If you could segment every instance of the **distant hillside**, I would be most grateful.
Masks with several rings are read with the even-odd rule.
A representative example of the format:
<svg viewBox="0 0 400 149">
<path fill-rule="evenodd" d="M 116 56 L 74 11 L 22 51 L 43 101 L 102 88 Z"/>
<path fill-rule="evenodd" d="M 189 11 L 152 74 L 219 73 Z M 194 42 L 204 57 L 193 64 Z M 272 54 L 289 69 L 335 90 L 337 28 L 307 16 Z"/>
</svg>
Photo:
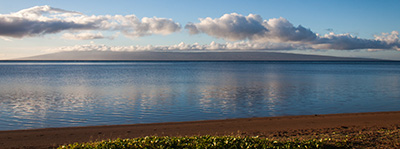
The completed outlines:
<svg viewBox="0 0 400 149">
<path fill-rule="evenodd" d="M 93 52 L 87 51 L 83 52 L 82 51 L 78 52 L 62 52 L 50 54 L 36 56 L 18 59 L 16 60 L 124 60 L 147 61 L 368 61 L 373 59 L 359 58 L 350 58 L 340 57 L 324 56 L 314 55 L 292 54 L 287 53 L 267 52 L 148 52 L 150 51 L 142 52 L 98 52 L 100 51 Z"/>
</svg>

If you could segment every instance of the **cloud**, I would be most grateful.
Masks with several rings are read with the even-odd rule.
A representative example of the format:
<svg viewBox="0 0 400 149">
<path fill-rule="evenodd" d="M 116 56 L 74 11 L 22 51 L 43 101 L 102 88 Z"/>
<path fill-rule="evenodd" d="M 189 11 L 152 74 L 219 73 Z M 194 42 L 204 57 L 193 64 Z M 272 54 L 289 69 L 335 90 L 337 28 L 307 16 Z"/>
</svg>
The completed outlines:
<svg viewBox="0 0 400 149">
<path fill-rule="evenodd" d="M 192 34 L 205 33 L 211 36 L 231 41 L 243 40 L 250 39 L 248 40 L 269 41 L 283 42 L 290 41 L 307 41 L 312 40 L 316 38 L 316 34 L 309 30 L 301 26 L 295 27 L 287 20 L 283 18 L 275 18 L 268 20 L 262 20 L 261 16 L 254 14 L 249 14 L 248 16 L 244 16 L 236 13 L 232 13 L 230 14 L 224 14 L 222 17 L 214 19 L 210 18 L 200 19 L 200 23 L 189 23 L 184 27 Z"/>
<path fill-rule="evenodd" d="M 303 45 L 291 43 L 263 43 L 246 41 L 232 42 L 221 43 L 217 43 L 213 41 L 209 44 L 201 45 L 197 43 L 191 44 L 186 44 L 182 42 L 178 44 L 172 45 L 164 45 L 166 46 L 158 45 L 146 45 L 142 46 L 138 45 L 134 46 L 110 46 L 102 44 L 95 44 L 93 43 L 84 45 L 66 46 L 54 49 L 49 49 L 45 52 L 51 52 L 74 51 L 106 51 L 123 52 L 146 51 L 249 51 L 272 50 L 289 50 L 302 48 L 303 49 L 307 49 L 311 48 L 306 46 L 308 45 Z"/>
<path fill-rule="evenodd" d="M 104 35 L 100 32 L 96 33 L 97 34 L 89 32 L 85 32 L 83 33 L 76 34 L 68 33 L 64 33 L 62 36 L 62 38 L 72 40 L 84 40 L 101 39 L 109 39 L 111 40 L 115 38 L 113 37 L 108 37 L 102 36 Z"/>
<path fill-rule="evenodd" d="M 226 14 L 219 18 L 213 19 L 208 17 L 204 19 L 200 19 L 200 23 L 192 24 L 194 23 L 189 23 L 184 27 L 192 34 L 196 34 L 200 32 L 203 32 L 214 37 L 226 39 L 232 41 L 250 39 L 254 36 L 260 34 L 264 34 L 267 30 L 262 24 L 262 20 L 260 16 L 251 14 L 247 16 L 243 16 L 236 13 Z"/>
<path fill-rule="evenodd" d="M 385 42 L 388 44 L 398 44 L 400 42 L 399 37 L 399 32 L 397 31 L 393 31 L 390 33 L 381 33 L 381 35 L 377 35 L 373 36 L 375 37 L 375 40 Z"/>
<path fill-rule="evenodd" d="M 400 51 L 399 47 L 400 47 L 399 35 L 398 31 L 393 31 L 390 33 L 381 33 L 381 35 L 376 35 L 375 34 L 374 39 L 364 39 L 348 34 L 338 34 L 330 33 L 323 36 L 319 36 L 319 37 L 312 45 L 313 49 L 328 49 L 345 50 L 364 49 L 368 49 L 369 51 L 386 50 L 395 50 Z"/>
<path fill-rule="evenodd" d="M 364 49 L 390 49 L 394 48 L 395 45 L 389 43 L 384 40 L 368 39 L 364 39 L 353 36 L 349 34 L 337 34 L 332 33 L 321 36 L 314 42 L 313 48 L 316 49 L 332 49 L 343 50 Z"/>
<path fill-rule="evenodd" d="M 34 7 L 22 10 L 15 13 L 5 14 L 0 14 L 0 36 L 4 36 L 18 38 L 37 36 L 42 36 L 42 35 L 58 33 L 64 31 L 77 31 L 84 30 L 91 31 L 96 30 L 101 31 L 105 30 L 112 31 L 120 31 L 127 36 L 138 37 L 156 34 L 160 34 L 164 35 L 179 31 L 181 28 L 180 24 L 175 22 L 171 19 L 154 17 L 150 18 L 145 17 L 141 19 L 138 18 L 134 15 L 124 15 L 126 16 L 118 15 L 95 15 L 89 16 L 78 12 L 63 10 L 64 9 L 53 8 L 49 6 L 36 6 Z"/>
<path fill-rule="evenodd" d="M 5 41 L 13 41 L 10 39 L 5 37 L 1 37 L 0 35 L 0 39 L 4 40 Z"/>
<path fill-rule="evenodd" d="M 60 9 L 52 8 L 48 6 L 37 6 L 31 8 L 25 9 L 15 13 L 0 15 L 0 36 L 5 36 L 17 38 L 21 38 L 27 36 L 34 36 L 60 32 L 64 30 L 68 30 L 75 29 L 73 30 L 85 29 L 89 29 L 94 28 L 94 24 L 86 24 L 70 21 L 66 21 L 56 17 L 45 16 L 44 14 L 63 14 L 61 15 L 66 16 L 81 15 L 76 12 L 62 10 Z"/>
<path fill-rule="evenodd" d="M 193 23 L 189 22 L 184 29 L 188 29 L 190 34 L 195 34 L 204 33 L 211 36 L 229 41 L 249 40 L 250 41 L 264 43 L 288 43 L 301 45 L 299 48 L 307 47 L 311 49 L 330 49 L 343 50 L 366 49 L 382 49 L 399 50 L 400 45 L 398 32 L 394 31 L 391 33 L 382 33 L 382 35 L 376 35 L 374 39 L 364 39 L 348 34 L 337 34 L 331 33 L 323 35 L 320 35 L 300 25 L 295 26 L 286 19 L 281 17 L 264 20 L 259 15 L 253 14 L 245 16 L 235 13 L 225 14 L 219 18 L 211 18 L 199 19 L 200 23 Z"/>
<path fill-rule="evenodd" d="M 200 50 L 225 49 L 248 49 L 253 50 L 257 49 L 262 50 L 275 48 L 276 50 L 297 49 L 330 49 L 343 50 L 366 49 L 371 51 L 382 50 L 400 50 L 399 31 L 394 31 L 390 33 L 381 33 L 381 35 L 375 35 L 373 39 L 365 39 L 349 34 L 336 34 L 332 32 L 324 35 L 320 35 L 301 25 L 296 26 L 283 17 L 264 20 L 260 15 L 254 14 L 250 14 L 246 16 L 235 13 L 229 14 L 225 14 L 218 18 L 200 18 L 198 23 L 194 23 L 190 22 L 185 25 L 190 34 L 198 34 L 202 33 L 228 41 L 227 43 L 215 43 L 208 45 L 189 44 L 169 46 L 157 46 L 147 47 L 151 49 L 172 49 L 170 48 L 191 50 L 192 49 Z M 37 6 L 30 8 L 21 10 L 17 12 L 8 14 L 0 14 L 0 39 L 5 40 L 10 40 L 10 38 L 20 38 L 41 36 L 63 32 L 62 38 L 74 40 L 112 39 L 116 36 L 108 37 L 103 36 L 102 31 L 113 31 L 129 37 L 138 37 L 147 36 L 155 34 L 164 35 L 170 34 L 181 30 L 181 25 L 169 18 L 147 17 L 139 18 L 134 15 L 88 15 L 78 12 L 65 10 L 48 6 Z M 145 49 L 147 48 L 139 46 L 135 49 Z"/>
</svg>

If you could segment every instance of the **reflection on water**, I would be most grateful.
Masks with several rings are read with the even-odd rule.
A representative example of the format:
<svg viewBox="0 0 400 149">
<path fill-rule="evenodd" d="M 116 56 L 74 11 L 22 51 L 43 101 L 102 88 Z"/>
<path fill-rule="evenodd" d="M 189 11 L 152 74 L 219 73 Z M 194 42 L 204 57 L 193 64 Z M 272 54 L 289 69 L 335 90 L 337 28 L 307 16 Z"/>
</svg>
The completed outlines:
<svg viewBox="0 0 400 149">
<path fill-rule="evenodd" d="M 0 66 L 0 130 L 25 129 L 32 128 L 101 125 L 143 123 L 219 119 L 249 117 L 319 114 L 354 112 L 389 111 L 400 110 L 400 64 L 395 62 L 375 63 L 328 63 L 306 62 L 138 62 L 127 62 L 123 63 L 113 62 L 63 63 L 59 62 L 45 63 L 8 63 L 2 62 Z"/>
</svg>

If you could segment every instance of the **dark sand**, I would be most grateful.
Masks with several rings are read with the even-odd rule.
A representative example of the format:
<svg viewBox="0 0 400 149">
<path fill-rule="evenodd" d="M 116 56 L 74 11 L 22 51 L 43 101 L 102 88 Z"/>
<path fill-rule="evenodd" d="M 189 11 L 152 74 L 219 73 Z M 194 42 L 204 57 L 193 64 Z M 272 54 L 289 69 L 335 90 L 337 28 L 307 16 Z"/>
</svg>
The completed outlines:
<svg viewBox="0 0 400 149">
<path fill-rule="evenodd" d="M 204 121 L 182 122 L 143 124 L 124 125 L 102 126 L 81 127 L 59 128 L 54 128 L 27 130 L 0 131 L 0 148 L 50 148 L 65 144 L 77 142 L 86 142 L 103 140 L 107 139 L 124 138 L 130 138 L 148 136 L 182 136 L 205 135 L 234 135 L 257 136 L 271 137 L 272 136 L 294 136 L 300 134 L 305 135 L 310 134 L 329 133 L 329 131 L 339 131 L 344 129 L 355 131 L 362 131 L 371 128 L 399 127 L 400 123 L 400 111 L 396 112 L 382 112 L 366 113 L 344 114 L 319 115 L 297 116 L 254 118 L 219 120 Z"/>
</svg>

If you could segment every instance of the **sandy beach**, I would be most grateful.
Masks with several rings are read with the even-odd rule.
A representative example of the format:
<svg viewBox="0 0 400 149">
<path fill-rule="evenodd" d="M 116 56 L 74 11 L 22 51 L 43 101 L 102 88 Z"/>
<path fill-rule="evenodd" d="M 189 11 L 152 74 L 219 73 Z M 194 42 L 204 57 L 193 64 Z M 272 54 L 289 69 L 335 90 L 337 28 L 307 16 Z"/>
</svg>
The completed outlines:
<svg viewBox="0 0 400 149">
<path fill-rule="evenodd" d="M 363 113 L 341 114 L 317 115 L 295 116 L 274 117 L 250 118 L 203 121 L 180 122 L 122 125 L 60 128 L 53 128 L 25 130 L 0 131 L 0 144 L 1 148 L 52 148 L 60 145 L 77 142 L 85 142 L 96 141 L 119 138 L 130 138 L 148 136 L 182 136 L 205 135 L 241 135 L 248 136 L 275 137 L 318 134 L 323 133 L 328 133 L 336 131 L 360 131 L 385 128 L 400 128 L 400 111 L 395 112 L 381 112 Z"/>
</svg>

